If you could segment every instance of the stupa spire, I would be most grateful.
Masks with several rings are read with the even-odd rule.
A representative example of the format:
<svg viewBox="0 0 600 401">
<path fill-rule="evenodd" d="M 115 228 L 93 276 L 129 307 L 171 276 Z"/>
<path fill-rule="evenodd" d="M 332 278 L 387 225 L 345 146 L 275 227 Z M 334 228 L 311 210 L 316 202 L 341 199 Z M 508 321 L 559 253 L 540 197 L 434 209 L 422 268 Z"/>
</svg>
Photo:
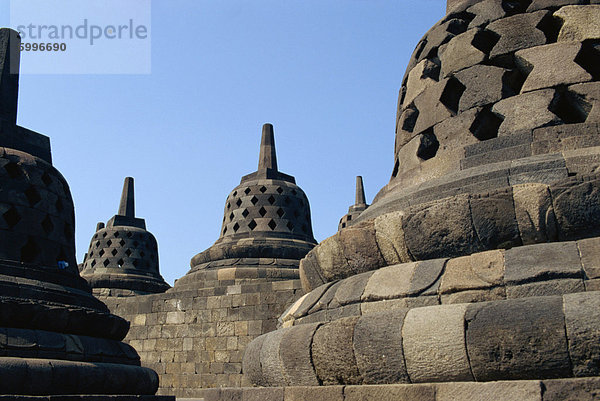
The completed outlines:
<svg viewBox="0 0 600 401">
<path fill-rule="evenodd" d="M 134 179 L 131 177 L 125 177 L 124 184 L 121 198 L 118 213 L 118 215 L 134 218 L 135 216 L 134 188 Z"/>
<path fill-rule="evenodd" d="M 275 144 L 274 135 L 273 125 L 269 123 L 263 124 L 262 132 L 262 136 L 260 148 L 258 171 L 269 169 L 272 170 L 277 171 L 277 161 Z"/>
<path fill-rule="evenodd" d="M 20 56 L 20 47 L 21 39 L 17 31 L 6 28 L 0 29 L 0 117 L 16 125 L 17 117 L 18 84 L 19 78 Z"/>
<path fill-rule="evenodd" d="M 364 191 L 363 180 L 362 176 L 357 176 L 356 179 L 356 187 L 355 206 L 367 204 L 366 203 L 365 193 Z"/>
</svg>

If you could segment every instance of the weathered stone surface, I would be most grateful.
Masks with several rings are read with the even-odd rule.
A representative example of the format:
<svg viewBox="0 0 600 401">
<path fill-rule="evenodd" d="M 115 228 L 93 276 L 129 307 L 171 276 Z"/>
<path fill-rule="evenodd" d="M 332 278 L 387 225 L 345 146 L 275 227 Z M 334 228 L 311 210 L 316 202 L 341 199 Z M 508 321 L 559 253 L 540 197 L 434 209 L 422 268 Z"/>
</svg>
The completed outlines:
<svg viewBox="0 0 600 401">
<path fill-rule="evenodd" d="M 468 31 L 453 38 L 446 44 L 440 47 L 439 51 L 439 55 L 441 62 L 441 76 L 445 78 L 452 73 L 475 65 L 485 60 L 486 54 L 482 51 L 473 45 L 475 41 L 476 36 L 480 34 L 481 30 L 477 28 Z"/>
<path fill-rule="evenodd" d="M 318 378 L 326 385 L 345 384 L 360 384 L 361 380 L 353 350 L 353 338 L 355 326 L 359 318 L 357 317 L 350 317 L 337 320 L 326 324 L 319 327 L 313 337 L 312 350 L 313 361 Z"/>
<path fill-rule="evenodd" d="M 595 279 L 600 278 L 600 238 L 591 238 L 578 241 L 577 243 L 581 259 L 581 262 L 587 279 Z"/>
<path fill-rule="evenodd" d="M 308 324 L 296 326 L 285 333 L 281 341 L 280 352 L 284 375 L 288 384 L 296 386 L 315 386 L 320 385 L 318 381 L 311 357 L 311 345 L 314 334 L 321 324 L 318 323 L 314 324 Z"/>
<path fill-rule="evenodd" d="M 501 300 L 506 299 L 506 292 L 504 287 L 497 287 L 493 288 L 480 290 L 465 290 L 453 293 L 440 295 L 441 304 L 450 304 L 471 303 Z"/>
<path fill-rule="evenodd" d="M 473 253 L 481 250 L 481 245 L 477 239 L 472 225 L 469 201 L 468 197 L 464 195 L 459 195 L 453 198 L 436 202 L 423 206 L 421 210 L 405 217 L 403 221 L 403 227 L 406 243 L 411 253 L 416 259 L 421 260 L 457 256 Z"/>
<path fill-rule="evenodd" d="M 326 282 L 341 278 L 347 277 L 351 270 L 344 256 L 343 249 L 340 243 L 339 235 L 337 234 L 322 241 L 313 251 L 318 264 L 319 273 L 322 275 Z"/>
<path fill-rule="evenodd" d="M 347 386 L 344 391 L 345 397 L 344 401 L 373 401 L 390 400 L 407 401 L 411 400 L 428 401 L 436 401 L 436 393 L 434 385 L 420 384 L 414 384 L 410 385 L 387 385 L 365 386 Z"/>
<path fill-rule="evenodd" d="M 363 384 L 381 384 L 408 383 L 409 379 L 406 370 L 402 345 L 402 326 L 407 310 L 396 310 L 370 314 L 359 319 L 355 326 L 353 342 L 355 355 L 359 372 L 363 379 Z"/>
<path fill-rule="evenodd" d="M 515 53 L 517 63 L 525 70 L 529 73 L 521 90 L 522 93 L 544 88 L 554 87 L 553 86 L 591 81 L 592 77 L 588 72 L 574 61 L 580 52 L 582 47 L 581 43 L 573 42 L 566 43 L 557 43 L 521 50 Z"/>
<path fill-rule="evenodd" d="M 404 233 L 402 225 L 402 221 L 404 214 L 402 211 L 398 211 L 376 217 L 374 223 L 376 234 L 376 241 L 382 255 L 387 265 L 391 265 L 399 263 L 403 263 L 411 261 L 404 237 Z"/>
<path fill-rule="evenodd" d="M 558 225 L 560 240 L 570 240 L 585 237 L 600 236 L 600 180 L 593 176 L 588 178 L 583 178 L 577 181 L 568 181 L 549 186 L 553 201 L 554 211 Z"/>
<path fill-rule="evenodd" d="M 343 280 L 336 292 L 334 298 L 339 305 L 345 305 L 359 302 L 367 284 L 374 272 L 366 272 L 364 273 L 355 275 Z"/>
<path fill-rule="evenodd" d="M 284 374 L 282 361 L 280 355 L 280 346 L 283 336 L 292 328 L 284 328 L 266 334 L 262 346 L 260 353 L 260 361 L 263 378 L 267 382 L 269 386 L 283 386 L 287 384 Z"/>
<path fill-rule="evenodd" d="M 409 293 L 412 294 L 418 295 L 423 298 L 428 295 L 437 295 L 438 289 L 440 285 L 440 278 L 448 259 L 431 259 L 418 262 L 413 274 L 410 284 Z"/>
<path fill-rule="evenodd" d="M 410 288 L 412 278 L 418 262 L 413 262 L 385 267 L 377 270 L 370 278 L 366 286 L 362 296 L 362 301 L 389 299 L 402 297 L 408 295 Z"/>
<path fill-rule="evenodd" d="M 597 135 L 598 129 L 598 123 L 600 123 L 600 82 L 590 82 L 573 85 L 569 87 L 569 90 L 576 94 L 581 98 L 584 99 L 582 104 L 577 106 L 584 108 L 589 108 L 591 104 L 591 110 L 587 111 L 586 123 L 596 123 L 595 126 L 588 125 L 581 127 L 583 130 L 580 135 Z M 593 146 L 598 146 L 595 142 Z"/>
<path fill-rule="evenodd" d="M 559 122 L 559 117 L 550 111 L 549 107 L 553 100 L 555 91 L 551 89 L 546 89 L 511 97 L 500 101 L 494 105 L 492 110 L 504 118 L 500 126 L 498 133 L 499 136 L 510 135 L 515 132 L 555 124 Z"/>
<path fill-rule="evenodd" d="M 508 283 L 519 283 L 531 281 L 537 278 L 556 277 L 582 277 L 582 268 L 576 243 L 572 242 L 565 242 L 563 243 L 539 244 L 519 247 L 507 250 L 505 253 L 505 281 Z"/>
<path fill-rule="evenodd" d="M 286 387 L 284 390 L 284 401 L 304 401 L 308 400 L 315 401 L 344 401 L 344 386 L 322 386 L 318 387 L 296 386 L 292 387 Z"/>
<path fill-rule="evenodd" d="M 529 184 L 520 184 L 513 186 L 513 196 L 515 211 L 520 237 L 524 245 L 532 244 L 547 241 L 550 239 L 547 233 L 546 224 L 546 218 L 547 212 L 552 206 L 548 185 L 531 183 Z"/>
<path fill-rule="evenodd" d="M 364 315 L 374 313 L 383 312 L 402 309 L 407 309 L 416 306 L 410 301 L 417 300 L 423 302 L 431 302 L 426 304 L 421 305 L 419 306 L 424 306 L 437 305 L 438 302 L 431 299 L 435 297 L 417 297 L 415 298 L 406 298 L 387 300 L 372 302 L 365 302 L 361 303 L 361 314 Z"/>
<path fill-rule="evenodd" d="M 521 245 L 518 227 L 515 215 L 512 189 L 501 191 L 496 191 L 480 196 L 472 196 L 470 200 L 471 215 L 473 224 L 476 234 L 484 249 L 508 248 Z"/>
<path fill-rule="evenodd" d="M 467 325 L 466 332 L 466 345 L 473 374 L 476 381 L 487 381 L 517 379 L 535 379 L 565 377 L 570 375 L 570 364 L 564 327 L 564 320 L 561 297 L 533 297 L 524 299 L 475 304 L 470 304 L 466 316 Z"/>
<path fill-rule="evenodd" d="M 268 385 L 263 375 L 260 358 L 261 358 L 261 350 L 266 337 L 264 335 L 255 339 L 249 343 L 244 352 L 243 365 L 243 372 L 254 385 L 262 386 Z"/>
<path fill-rule="evenodd" d="M 542 45 L 546 43 L 546 37 L 544 33 L 536 27 L 544 17 L 548 15 L 548 11 L 538 11 L 531 13 L 519 14 L 493 22 L 487 26 L 487 29 L 499 35 L 499 39 L 490 52 L 490 57 L 492 58 L 516 51 L 517 50 Z"/>
<path fill-rule="evenodd" d="M 540 296 L 546 296 L 559 295 L 583 291 L 585 291 L 584 281 L 580 278 L 576 279 L 571 279 L 561 278 L 563 279 L 541 281 L 516 285 L 508 285 L 506 288 L 506 297 L 510 299 Z"/>
<path fill-rule="evenodd" d="M 385 262 L 378 249 L 375 236 L 374 220 L 370 220 L 353 225 L 339 232 L 339 242 L 343 255 L 344 260 L 346 260 L 350 270 L 346 275 L 339 276 L 343 272 L 338 272 L 334 278 L 341 278 L 349 276 L 351 274 L 356 274 L 368 271 L 385 265 Z"/>
<path fill-rule="evenodd" d="M 436 385 L 436 401 L 538 401 L 542 401 L 540 381 L 523 381 L 521 382 L 503 382 L 481 383 L 444 383 Z"/>
<path fill-rule="evenodd" d="M 533 0 L 529 6 L 527 12 L 535 11 L 543 9 L 556 8 L 566 5 L 573 4 L 587 4 L 587 0 Z"/>
<path fill-rule="evenodd" d="M 242 401 L 284 401 L 284 388 L 252 388 L 248 387 L 242 389 Z"/>
<path fill-rule="evenodd" d="M 473 380 L 466 351 L 464 330 L 465 326 L 464 317 L 467 305 L 461 304 L 457 305 L 445 305 L 411 309 L 406 316 L 402 330 L 403 347 L 407 369 L 411 382 L 415 383 L 426 382 L 453 381 L 469 381 Z"/>
<path fill-rule="evenodd" d="M 541 383 L 544 387 L 544 392 L 543 401 L 589 401 L 598 400 L 600 393 L 600 378 L 596 377 L 592 378 L 566 379 L 560 380 L 545 380 Z"/>
<path fill-rule="evenodd" d="M 598 376 L 600 372 L 600 292 L 588 292 L 586 293 L 570 294 L 564 295 L 563 299 L 566 330 L 569 347 L 569 353 L 572 364 L 573 374 L 578 377 L 591 376 Z"/>
<path fill-rule="evenodd" d="M 600 5 L 588 5 L 584 6 L 576 5 L 570 5 L 561 8 L 553 14 L 562 20 L 563 24 L 558 35 L 558 41 L 582 41 L 588 39 L 600 39 L 600 27 L 597 22 L 600 20 Z"/>
<path fill-rule="evenodd" d="M 330 302 L 334 299 L 335 293 L 341 284 L 341 280 L 335 282 L 331 285 L 329 287 L 317 301 L 316 301 L 314 305 L 309 311 L 311 313 L 324 309 L 326 309 Z"/>
<path fill-rule="evenodd" d="M 503 68 L 493 66 L 477 65 L 454 74 L 455 76 L 466 88 L 460 99 L 459 108 L 460 112 L 479 106 L 484 106 L 498 101 L 503 98 L 515 94 L 507 84 L 509 71 Z"/>
<path fill-rule="evenodd" d="M 429 60 L 425 59 L 420 62 L 409 72 L 406 87 L 406 93 L 404 99 L 404 105 L 408 105 L 421 93 L 429 87 L 436 83 L 439 75 L 439 66 Z"/>
<path fill-rule="evenodd" d="M 470 22 L 469 27 L 480 26 L 491 22 L 501 18 L 505 16 L 506 12 L 502 6 L 502 4 L 494 0 L 483 0 L 485 1 L 480 1 L 468 8 L 466 11 L 474 15 L 474 19 Z"/>
<path fill-rule="evenodd" d="M 532 154 L 555 153 L 591 147 L 600 146 L 600 140 L 598 137 L 600 133 L 600 126 L 596 123 L 581 123 L 577 124 L 566 124 L 562 125 L 538 128 L 533 131 Z M 574 85 L 573 87 L 583 87 L 594 83 Z M 600 97 L 600 84 L 598 87 Z"/>
<path fill-rule="evenodd" d="M 448 260 L 441 282 L 439 293 L 444 294 L 467 290 L 483 289 L 501 285 L 503 283 L 504 269 L 504 258 L 503 251 L 499 250 L 494 250 Z"/>
<path fill-rule="evenodd" d="M 415 98 L 414 103 L 419 112 L 419 116 L 417 119 L 414 129 L 414 133 L 420 133 L 440 122 L 452 116 L 453 112 L 441 101 L 444 94 L 448 87 L 450 80 L 448 79 L 444 79 L 430 87 Z M 424 113 L 420 111 L 428 111 Z"/>
</svg>

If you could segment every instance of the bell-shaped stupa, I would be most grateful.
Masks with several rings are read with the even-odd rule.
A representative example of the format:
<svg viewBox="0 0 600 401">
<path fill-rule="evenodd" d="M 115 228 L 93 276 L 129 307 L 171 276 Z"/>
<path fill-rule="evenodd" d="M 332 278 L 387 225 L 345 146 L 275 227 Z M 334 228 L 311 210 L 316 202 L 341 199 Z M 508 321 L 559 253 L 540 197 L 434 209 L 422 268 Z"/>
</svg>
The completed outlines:
<svg viewBox="0 0 600 401">
<path fill-rule="evenodd" d="M 145 220 L 135 217 L 134 178 L 126 177 L 124 184 L 121 199 L 117 215 L 113 216 L 106 224 L 99 222 L 96 231 L 92 238 L 82 266 L 81 276 L 86 279 L 97 296 L 123 296 L 140 295 L 165 292 L 170 287 L 164 280 L 159 271 L 159 262 L 158 247 L 156 239 L 146 228 Z"/>
<path fill-rule="evenodd" d="M 74 220 L 74 208 L 68 184 L 60 173 L 52 165 L 49 138 L 16 125 L 20 39 L 17 32 L 7 29 L 0 29 L 0 316 L 0 394 L 12 396 L 27 395 L 64 395 L 109 394 L 152 395 L 158 389 L 158 377 L 154 371 L 140 366 L 140 358 L 134 349 L 121 341 L 128 332 L 129 323 L 120 317 L 111 314 L 106 306 L 92 295 L 90 287 L 79 275 L 75 257 Z"/>
<path fill-rule="evenodd" d="M 356 185 L 355 204 L 349 207 L 348 213 L 341 218 L 338 226 L 338 230 L 351 226 L 354 222 L 359 217 L 362 212 L 366 210 L 369 206 L 366 202 L 362 176 L 356 176 Z"/>
<path fill-rule="evenodd" d="M 258 170 L 242 178 L 240 183 L 227 198 L 220 236 L 213 246 L 193 257 L 191 261 L 191 269 L 186 276 L 176 281 L 175 288 L 196 287 L 202 282 L 225 279 L 246 280 L 259 279 L 268 280 L 297 279 L 299 262 L 316 244 L 312 231 L 309 202 L 301 188 L 296 185 L 294 177 L 278 171 L 273 128 L 272 124 L 264 124 L 262 134 Z"/>
</svg>

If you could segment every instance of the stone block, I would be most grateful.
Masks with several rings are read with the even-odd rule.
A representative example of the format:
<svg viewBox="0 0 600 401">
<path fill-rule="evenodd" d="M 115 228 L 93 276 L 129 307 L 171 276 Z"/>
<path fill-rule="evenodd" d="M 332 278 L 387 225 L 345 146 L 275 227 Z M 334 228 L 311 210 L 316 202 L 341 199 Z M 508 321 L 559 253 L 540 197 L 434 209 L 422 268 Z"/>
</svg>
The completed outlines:
<svg viewBox="0 0 600 401">
<path fill-rule="evenodd" d="M 444 294 L 467 290 L 483 289 L 498 286 L 503 284 L 504 269 L 504 258 L 503 251 L 499 250 L 494 250 L 448 260 L 441 282 L 439 293 Z"/>
<path fill-rule="evenodd" d="M 527 12 L 535 11 L 539 10 L 544 9 L 558 8 L 565 5 L 576 4 L 587 4 L 588 0 L 533 0 L 529 6 Z"/>
<path fill-rule="evenodd" d="M 346 386 L 344 392 L 345 396 L 344 401 L 374 401 L 389 400 L 408 401 L 412 400 L 427 401 L 436 401 L 436 390 L 434 386 L 429 384 L 419 384 L 403 385 L 385 385 L 363 386 Z"/>
<path fill-rule="evenodd" d="M 560 120 L 558 116 L 550 111 L 549 108 L 553 101 L 555 92 L 553 89 L 545 89 L 510 97 L 500 101 L 493 106 L 492 111 L 501 116 L 503 120 L 498 131 L 498 136 L 506 136 L 522 130 L 529 130 L 548 125 L 558 124 Z"/>
<path fill-rule="evenodd" d="M 319 327 L 313 337 L 312 350 L 312 355 L 313 361 L 317 375 L 321 382 L 326 385 L 347 384 L 360 384 L 361 380 L 353 350 L 353 339 L 354 329 L 359 317 L 352 317 L 350 318 L 345 318 L 325 324 Z"/>
<path fill-rule="evenodd" d="M 590 401 L 597 400 L 600 393 L 600 378 L 596 377 L 592 378 L 564 379 L 560 380 L 544 380 L 542 384 L 544 388 L 544 392 L 543 401 Z"/>
<path fill-rule="evenodd" d="M 299 273 L 302 287 L 306 293 L 326 283 L 327 282 L 323 276 L 320 271 L 319 263 L 315 253 L 311 251 L 300 261 L 299 268 Z"/>
<path fill-rule="evenodd" d="M 343 386 L 322 386 L 318 387 L 299 386 L 285 387 L 284 401 L 304 401 L 308 400 L 315 401 L 344 401 Z"/>
<path fill-rule="evenodd" d="M 563 241 L 595 236 L 600 236 L 600 179 L 594 176 L 587 178 L 560 182 L 550 186 L 550 191 L 552 196 L 555 216 L 557 220 L 559 239 Z"/>
<path fill-rule="evenodd" d="M 385 262 L 378 249 L 376 241 L 374 223 L 373 219 L 353 225 L 343 230 L 338 233 L 340 245 L 345 259 L 350 269 L 344 276 L 335 275 L 334 278 L 341 278 L 371 270 L 385 265 Z"/>
<path fill-rule="evenodd" d="M 563 377 L 570 376 L 570 366 L 561 297 L 531 297 L 524 299 L 500 301 L 478 304 L 470 304 L 466 316 L 467 325 L 466 332 L 466 345 L 473 374 L 476 381 L 517 380 Z"/>
<path fill-rule="evenodd" d="M 465 154 L 466 158 L 479 155 L 482 156 L 507 148 L 512 148 L 531 144 L 532 140 L 532 135 L 531 130 L 524 130 L 522 131 L 516 132 L 511 135 L 493 138 L 483 141 L 479 141 L 465 148 Z"/>
<path fill-rule="evenodd" d="M 575 242 L 565 242 L 561 243 L 556 243 L 529 245 L 510 249 L 505 252 L 505 282 L 510 283 L 519 283 L 526 282 L 547 277 L 578 277 L 582 278 L 582 268 L 579 257 L 579 253 Z"/>
<path fill-rule="evenodd" d="M 354 351 L 359 373 L 363 377 L 363 384 L 379 384 L 410 383 L 406 369 L 402 345 L 402 325 L 407 312 L 404 309 L 371 314 L 361 317 L 356 324 L 353 337 Z"/>
<path fill-rule="evenodd" d="M 418 262 L 413 262 L 385 267 L 378 269 L 369 279 L 362 295 L 362 300 L 367 301 L 398 298 L 408 295 L 410 288 L 412 278 Z"/>
<path fill-rule="evenodd" d="M 488 30 L 493 32 L 500 37 L 497 42 L 493 47 L 490 53 L 490 58 L 495 58 L 522 49 L 546 44 L 546 35 L 537 27 L 540 23 L 550 12 L 542 10 L 531 13 L 519 14 L 493 22 L 487 26 Z"/>
<path fill-rule="evenodd" d="M 453 87 L 450 79 L 444 79 L 430 87 L 415 98 L 414 102 L 416 109 L 420 112 L 413 131 L 417 134 L 422 132 L 440 122 L 455 115 L 447 106 L 448 102 L 443 100 L 445 96 L 449 96 L 452 91 Z M 421 113 L 420 110 L 426 110 L 428 113 Z"/>
<path fill-rule="evenodd" d="M 539 381 L 513 381 L 511 382 L 473 383 L 443 383 L 436 386 L 436 401 L 538 401 L 542 401 L 542 389 Z"/>
<path fill-rule="evenodd" d="M 351 270 L 345 258 L 342 246 L 338 235 L 337 234 L 326 239 L 313 249 L 310 253 L 314 253 L 318 262 L 317 266 L 321 275 L 326 282 L 336 279 L 347 277 Z"/>
<path fill-rule="evenodd" d="M 585 291 L 584 283 L 582 279 L 569 279 L 563 278 L 556 280 L 550 280 L 538 282 L 528 283 L 517 285 L 508 285 L 506 288 L 506 297 L 510 299 L 540 296 L 545 296 L 560 295 L 570 293 Z"/>
<path fill-rule="evenodd" d="M 261 386 L 268 385 L 262 371 L 261 364 L 261 350 L 266 337 L 265 335 L 258 337 L 248 344 L 244 353 L 242 368 L 244 375 L 248 377 L 250 381 L 256 385 Z"/>
<path fill-rule="evenodd" d="M 494 0 L 482 0 L 484 1 L 479 1 L 467 9 L 467 13 L 468 12 L 474 15 L 474 19 L 470 22 L 469 27 L 477 27 L 482 25 L 486 25 L 505 16 L 506 12 L 502 6 L 502 4 Z"/>
<path fill-rule="evenodd" d="M 334 300 L 340 305 L 345 305 L 359 302 L 367 284 L 374 272 L 366 272 L 364 273 L 355 275 L 343 280 L 334 295 Z"/>
<path fill-rule="evenodd" d="M 400 299 L 385 300 L 374 302 L 364 302 L 360 304 L 361 308 L 361 315 L 380 312 L 396 310 L 401 309 L 407 309 L 407 303 L 405 298 Z"/>
<path fill-rule="evenodd" d="M 284 389 L 279 387 L 272 387 L 268 388 L 242 388 L 242 401 L 284 401 Z"/>
<path fill-rule="evenodd" d="M 600 238 L 591 238 L 578 241 L 577 243 L 581 259 L 581 262 L 587 279 L 595 279 L 600 278 Z"/>
<path fill-rule="evenodd" d="M 439 66 L 431 61 L 426 59 L 420 62 L 408 73 L 408 77 L 406 85 L 406 92 L 403 103 L 406 106 L 412 103 L 413 100 L 422 92 L 437 82 L 439 75 Z"/>
<path fill-rule="evenodd" d="M 587 111 L 587 115 L 585 119 L 587 125 L 579 126 L 583 130 L 582 135 L 590 135 L 597 136 L 600 129 L 600 102 L 600 82 L 590 82 L 586 83 L 578 84 L 569 87 L 569 91 L 575 94 L 579 97 L 579 102 L 576 102 L 575 106 L 585 109 L 591 106 L 591 110 Z"/>
<path fill-rule="evenodd" d="M 399 263 L 403 263 L 411 261 L 404 237 L 404 232 L 402 226 L 402 221 L 404 214 L 401 210 L 379 216 L 375 218 L 374 224 L 376 232 L 376 241 L 382 255 L 387 265 L 391 265 Z"/>
<path fill-rule="evenodd" d="M 504 97 L 508 97 L 515 94 L 515 93 L 508 84 L 511 75 L 510 71 L 500 67 L 481 65 L 477 65 L 461 71 L 454 75 L 466 88 L 461 97 L 459 103 L 459 110 L 464 111 L 474 107 L 483 106 L 496 102 Z"/>
<path fill-rule="evenodd" d="M 517 222 L 521 240 L 524 245 L 539 243 L 548 241 L 551 239 L 547 232 L 546 222 L 546 218 L 548 211 L 552 206 L 549 189 L 547 185 L 541 184 L 530 183 L 526 184 L 520 184 L 513 186 L 513 197 Z"/>
<path fill-rule="evenodd" d="M 466 290 L 449 294 L 443 294 L 440 296 L 441 304 L 473 303 L 491 301 L 506 299 L 506 292 L 504 287 L 498 287 L 494 288 L 477 290 Z"/>
<path fill-rule="evenodd" d="M 506 190 L 500 190 L 477 196 L 471 196 L 470 203 L 472 221 L 477 237 L 485 249 L 508 248 L 521 245 L 520 237 L 513 204 L 512 189 Z"/>
<path fill-rule="evenodd" d="M 569 294 L 563 296 L 563 300 L 566 330 L 569 347 L 569 353 L 572 364 L 573 375 L 578 377 L 591 376 L 599 376 L 600 370 L 600 292 L 589 292 L 585 293 Z"/>
<path fill-rule="evenodd" d="M 521 91 L 523 93 L 545 88 L 568 84 L 590 81 L 592 77 L 585 69 L 575 62 L 576 58 L 579 54 L 582 48 L 582 44 L 574 42 L 562 42 L 521 50 L 515 53 L 516 61 L 519 66 L 528 73 L 527 77 Z"/>
<path fill-rule="evenodd" d="M 600 5 L 569 5 L 558 9 L 553 16 L 559 18 L 563 23 L 558 36 L 558 41 L 583 41 L 589 39 L 600 39 L 600 26 L 597 24 L 600 19 Z"/>
<path fill-rule="evenodd" d="M 306 324 L 293 327 L 285 333 L 282 339 L 280 347 L 280 355 L 286 380 L 289 385 L 298 386 L 318 386 L 319 384 L 311 357 L 311 346 L 314 334 L 321 324 L 318 323 L 314 324 Z"/>
<path fill-rule="evenodd" d="M 402 330 L 402 337 L 406 366 L 411 382 L 415 383 L 449 381 L 469 381 L 473 380 L 466 351 L 464 330 L 465 326 L 464 317 L 467 305 L 459 304 L 424 307 L 410 310 L 405 318 Z"/>
<path fill-rule="evenodd" d="M 301 302 L 297 309 L 291 313 L 296 318 L 303 316 L 312 308 L 321 297 L 329 288 L 333 283 L 328 283 L 318 287 L 307 294 L 303 297 Z"/>
<path fill-rule="evenodd" d="M 414 269 L 414 273 L 410 282 L 410 286 L 408 292 L 410 294 L 423 296 L 428 295 L 437 295 L 440 284 L 440 278 L 448 259 L 431 259 L 429 260 L 419 261 Z"/>
<path fill-rule="evenodd" d="M 477 36 L 481 34 L 481 30 L 477 28 L 468 31 L 453 38 L 446 44 L 440 47 L 438 54 L 441 61 L 441 77 L 448 77 L 451 73 L 462 70 L 480 63 L 484 61 L 486 57 L 485 53 L 474 45 Z"/>
</svg>

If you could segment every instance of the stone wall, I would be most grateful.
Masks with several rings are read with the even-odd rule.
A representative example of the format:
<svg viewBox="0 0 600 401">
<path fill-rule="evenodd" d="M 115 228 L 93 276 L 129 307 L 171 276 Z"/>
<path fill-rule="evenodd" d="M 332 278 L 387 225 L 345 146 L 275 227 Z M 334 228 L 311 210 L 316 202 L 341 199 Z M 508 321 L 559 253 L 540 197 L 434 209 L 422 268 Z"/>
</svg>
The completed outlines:
<svg viewBox="0 0 600 401">
<path fill-rule="evenodd" d="M 251 340 L 276 328 L 278 318 L 288 306 L 303 294 L 299 280 L 292 280 L 269 282 L 244 282 L 240 280 L 223 280 L 218 287 L 190 290 L 171 290 L 166 293 L 141 296 L 116 298 L 102 298 L 112 312 L 130 321 L 132 326 L 125 340 L 138 351 L 143 365 L 155 370 L 160 375 L 160 387 L 157 394 L 183 397 L 199 397 L 203 388 L 251 386 L 242 374 L 242 359 L 245 348 Z"/>
</svg>

